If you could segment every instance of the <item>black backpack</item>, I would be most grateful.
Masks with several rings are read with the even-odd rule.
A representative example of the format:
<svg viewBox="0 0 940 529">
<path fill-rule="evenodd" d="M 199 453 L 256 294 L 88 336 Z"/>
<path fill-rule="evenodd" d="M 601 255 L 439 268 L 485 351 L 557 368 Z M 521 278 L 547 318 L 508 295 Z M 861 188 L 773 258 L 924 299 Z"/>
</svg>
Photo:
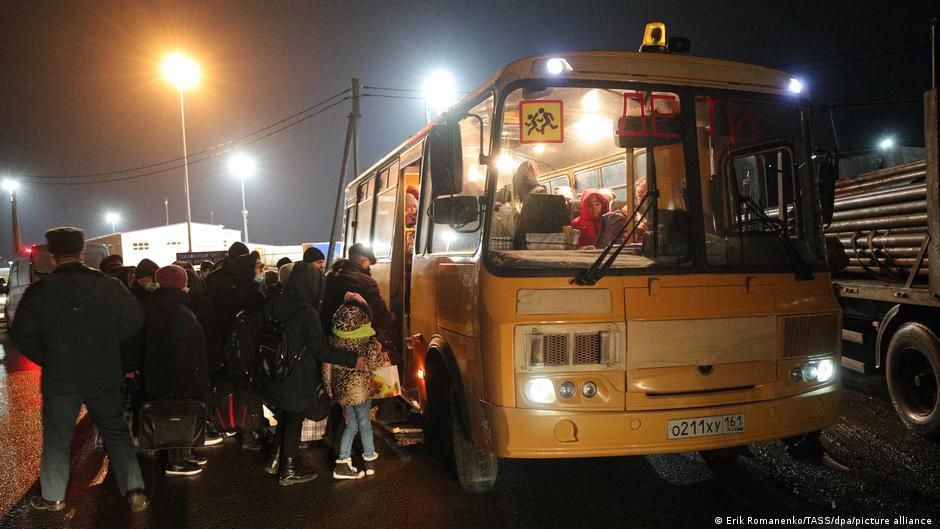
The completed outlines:
<svg viewBox="0 0 940 529">
<path fill-rule="evenodd" d="M 288 332 L 285 323 L 292 319 L 296 314 L 311 306 L 306 304 L 294 311 L 282 321 L 275 319 L 272 314 L 268 315 L 264 322 L 258 335 L 256 353 L 254 361 L 255 371 L 258 375 L 275 382 L 280 382 L 284 380 L 291 374 L 294 364 L 303 358 L 306 346 L 299 351 L 290 351 L 289 347 Z"/>
<path fill-rule="evenodd" d="M 263 315 L 258 311 L 243 310 L 238 313 L 234 324 L 225 344 L 224 353 L 225 370 L 231 380 L 238 382 L 246 380 L 250 382 L 254 377 L 255 359 L 258 348 L 258 339 L 264 323 Z"/>
</svg>

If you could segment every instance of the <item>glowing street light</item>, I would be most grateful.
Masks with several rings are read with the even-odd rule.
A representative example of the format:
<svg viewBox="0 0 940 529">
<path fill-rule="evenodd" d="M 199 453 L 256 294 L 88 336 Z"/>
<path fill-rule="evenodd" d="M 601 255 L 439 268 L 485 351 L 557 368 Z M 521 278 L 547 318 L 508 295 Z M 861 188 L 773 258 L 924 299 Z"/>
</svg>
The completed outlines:
<svg viewBox="0 0 940 529">
<path fill-rule="evenodd" d="M 20 251 L 20 238 L 18 218 L 17 207 L 16 193 L 20 186 L 18 181 L 6 177 L 2 181 L 2 189 L 10 194 L 12 221 L 11 227 L 12 229 L 12 247 L 13 255 L 18 255 Z"/>
<path fill-rule="evenodd" d="M 199 65 L 192 59 L 181 53 L 174 53 L 164 58 L 161 69 L 164 78 L 172 84 L 179 90 L 181 115 L 183 154 L 184 180 L 184 191 L 186 206 L 186 214 L 188 251 L 192 253 L 192 234 L 188 168 L 188 157 L 186 139 L 184 91 L 197 85 L 201 76 Z"/>
<path fill-rule="evenodd" d="M 456 100 L 456 85 L 453 77 L 447 72 L 443 70 L 436 70 L 427 77 L 423 85 L 422 91 L 425 102 L 426 116 L 426 122 L 430 122 L 430 113 L 433 106 L 436 115 L 441 114 L 445 109 L 453 104 Z"/>
<path fill-rule="evenodd" d="M 244 153 L 236 153 L 230 158 L 228 166 L 231 173 L 239 178 L 241 183 L 242 205 L 244 240 L 243 242 L 248 243 L 247 213 L 245 191 L 245 179 L 253 176 L 256 169 L 256 162 L 252 157 Z"/>
<path fill-rule="evenodd" d="M 879 148 L 882 150 L 888 150 L 894 148 L 894 139 L 891 137 L 886 137 L 879 141 Z"/>
<path fill-rule="evenodd" d="M 105 216 L 106 221 L 112 225 L 112 234 L 116 233 L 116 223 L 120 221 L 120 216 L 116 213 L 112 212 L 108 212 Z"/>
</svg>

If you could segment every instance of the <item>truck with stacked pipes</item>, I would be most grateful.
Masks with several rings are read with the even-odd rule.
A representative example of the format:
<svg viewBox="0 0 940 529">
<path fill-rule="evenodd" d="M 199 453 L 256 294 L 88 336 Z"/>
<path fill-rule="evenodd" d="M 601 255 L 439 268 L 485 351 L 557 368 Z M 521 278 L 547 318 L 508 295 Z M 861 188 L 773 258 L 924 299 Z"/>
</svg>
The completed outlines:
<svg viewBox="0 0 940 529">
<path fill-rule="evenodd" d="M 940 187 L 937 127 L 938 118 L 937 87 L 924 94 L 926 160 L 865 173 L 851 180 L 839 180 L 836 184 L 832 218 L 824 232 L 831 242 L 840 241 L 847 259 L 833 275 L 833 288 L 843 308 L 843 367 L 861 372 L 883 371 L 895 410 L 908 428 L 927 439 L 940 439 L 940 399 L 937 392 L 940 375 Z"/>
</svg>

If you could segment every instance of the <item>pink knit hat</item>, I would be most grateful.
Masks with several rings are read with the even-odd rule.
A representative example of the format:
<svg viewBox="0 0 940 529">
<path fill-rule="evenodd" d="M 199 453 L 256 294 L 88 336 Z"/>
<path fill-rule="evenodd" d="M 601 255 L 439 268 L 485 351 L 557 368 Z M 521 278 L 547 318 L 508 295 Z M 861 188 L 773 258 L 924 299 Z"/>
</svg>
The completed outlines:
<svg viewBox="0 0 940 529">
<path fill-rule="evenodd" d="M 155 274 L 155 279 L 161 288 L 169 288 L 184 289 L 187 285 L 187 276 L 186 272 L 182 267 L 175 265 L 168 265 L 158 269 Z"/>
</svg>

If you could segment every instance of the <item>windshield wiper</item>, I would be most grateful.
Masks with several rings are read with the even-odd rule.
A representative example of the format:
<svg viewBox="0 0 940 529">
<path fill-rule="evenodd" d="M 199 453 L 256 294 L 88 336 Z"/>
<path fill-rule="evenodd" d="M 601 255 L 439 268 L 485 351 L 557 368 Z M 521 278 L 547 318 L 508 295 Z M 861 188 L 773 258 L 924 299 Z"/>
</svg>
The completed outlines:
<svg viewBox="0 0 940 529">
<path fill-rule="evenodd" d="M 756 217 L 765 228 L 770 230 L 781 244 L 784 250 L 784 253 L 794 267 L 794 276 L 799 281 L 813 280 L 813 276 L 808 265 L 791 241 L 786 233 L 784 225 L 770 218 L 759 204 L 756 203 L 752 198 L 745 196 L 738 196 L 739 209 L 741 204 Z M 739 221 L 739 229 L 743 238 L 743 223 Z M 743 243 L 741 247 L 743 249 Z"/>
<path fill-rule="evenodd" d="M 606 275 L 612 265 L 626 245 L 632 238 L 641 223 L 656 206 L 659 195 L 658 189 L 653 188 L 647 192 L 618 233 L 611 241 L 590 267 L 578 273 L 570 282 L 581 286 L 593 286 Z M 642 212 L 637 219 L 636 212 L 642 208 Z M 632 223 L 632 229 L 624 236 L 627 229 Z M 616 243 L 623 237 L 621 243 Z"/>
</svg>

